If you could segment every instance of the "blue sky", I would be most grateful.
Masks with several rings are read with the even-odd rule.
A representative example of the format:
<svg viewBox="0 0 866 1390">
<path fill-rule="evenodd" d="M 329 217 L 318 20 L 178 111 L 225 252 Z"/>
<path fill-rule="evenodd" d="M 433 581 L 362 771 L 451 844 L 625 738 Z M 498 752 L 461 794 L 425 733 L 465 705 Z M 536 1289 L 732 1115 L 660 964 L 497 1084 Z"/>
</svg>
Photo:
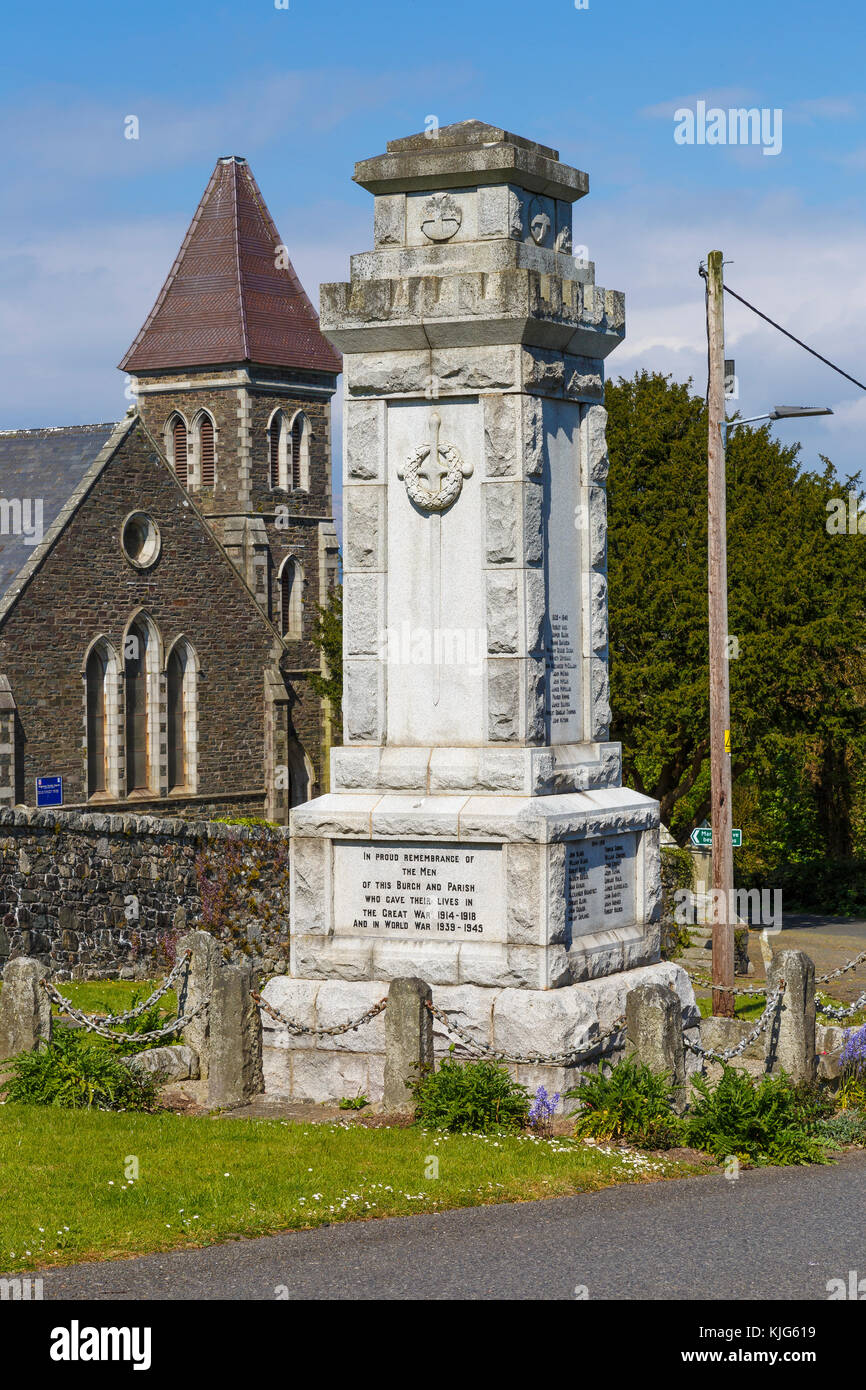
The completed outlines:
<svg viewBox="0 0 866 1390">
<path fill-rule="evenodd" d="M 349 253 L 371 246 L 372 198 L 350 182 L 354 161 L 382 152 L 388 139 L 421 130 L 431 114 L 442 124 L 475 116 L 549 144 L 590 175 L 590 195 L 575 207 L 575 243 L 588 245 L 599 284 L 626 291 L 628 337 L 608 363 L 612 375 L 650 367 L 705 386 L 703 297 L 697 264 L 713 246 L 725 251 L 729 284 L 856 376 L 866 381 L 866 259 L 863 255 L 866 157 L 862 7 L 731 0 L 724 6 L 595 0 L 579 11 L 572 0 L 467 0 L 420 4 L 290 1 L 288 10 L 267 1 L 135 5 L 50 3 L 6 11 L 0 67 L 0 124 L 5 171 L 0 196 L 0 429 L 116 418 L 127 408 L 116 367 L 156 296 L 218 155 L 246 154 L 306 288 L 316 302 L 319 282 L 347 277 Z M 776 426 L 780 438 L 802 440 L 805 465 L 825 451 L 846 472 L 861 469 L 866 393 L 843 381 L 727 300 L 728 355 L 736 358 L 742 413 L 754 415 L 777 403 L 823 403 L 837 411 L 832 420 Z M 782 109 L 782 150 L 774 157 L 755 147 L 675 144 L 673 112 L 703 99 L 710 106 Z M 139 117 L 140 140 L 124 139 L 124 117 Z"/>
</svg>

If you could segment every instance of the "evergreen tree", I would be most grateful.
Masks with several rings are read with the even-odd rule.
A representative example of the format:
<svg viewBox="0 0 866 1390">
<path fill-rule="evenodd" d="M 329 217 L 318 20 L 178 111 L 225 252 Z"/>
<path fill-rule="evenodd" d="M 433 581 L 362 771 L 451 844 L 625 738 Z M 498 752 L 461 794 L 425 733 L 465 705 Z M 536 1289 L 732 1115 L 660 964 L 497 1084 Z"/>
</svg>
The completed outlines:
<svg viewBox="0 0 866 1390">
<path fill-rule="evenodd" d="M 818 472 L 799 468 L 797 444 L 780 444 L 767 427 L 738 429 L 729 435 L 727 478 L 732 767 L 735 813 L 753 824 L 751 843 L 763 860 L 852 853 L 857 773 L 865 743 L 866 535 L 834 534 L 828 523 L 856 480 L 839 478 L 827 458 Z M 608 510 L 613 737 L 623 743 L 625 781 L 660 800 L 663 816 L 681 843 L 709 811 L 709 753 L 707 587 L 707 415 L 704 401 L 663 375 L 644 372 L 606 385 L 610 463 Z"/>
</svg>

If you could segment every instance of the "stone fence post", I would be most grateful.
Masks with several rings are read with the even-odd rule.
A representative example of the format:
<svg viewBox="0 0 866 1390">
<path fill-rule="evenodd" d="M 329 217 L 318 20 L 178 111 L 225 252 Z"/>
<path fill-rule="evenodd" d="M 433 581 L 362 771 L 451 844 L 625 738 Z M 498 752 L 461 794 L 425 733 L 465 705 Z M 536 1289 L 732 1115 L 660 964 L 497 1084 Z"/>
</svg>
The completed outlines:
<svg viewBox="0 0 866 1390">
<path fill-rule="evenodd" d="M 215 978 L 222 967 L 221 949 L 217 940 L 207 932 L 195 929 L 177 942 L 178 955 L 189 949 L 192 953 L 188 970 L 178 990 L 179 1017 L 194 1009 L 206 999 L 211 997 Z M 206 1009 L 185 1028 L 183 1034 L 184 1040 L 199 1056 L 200 1079 L 207 1079 L 209 1071 L 210 1033 L 210 1009 Z"/>
<path fill-rule="evenodd" d="M 422 1073 L 433 1069 L 433 1018 L 425 1003 L 432 1000 L 432 988 L 419 978 L 407 977 L 393 980 L 390 984 L 385 1019 L 385 1050 L 383 1107 L 385 1111 L 409 1113 L 414 1107 L 414 1098 L 406 1082 L 419 1079 Z"/>
<path fill-rule="evenodd" d="M 19 957 L 7 964 L 3 972 L 3 988 L 0 992 L 0 1061 L 6 1060 L 22 1052 L 35 1050 L 41 1038 L 50 1043 L 52 1031 L 51 1002 L 39 982 L 50 974 L 49 969 L 37 960 L 29 957 Z"/>
<path fill-rule="evenodd" d="M 630 991 L 626 999 L 626 1027 L 627 1049 L 637 1060 L 656 1072 L 663 1071 L 671 1076 L 674 1092 L 674 1107 L 681 1113 L 686 1103 L 685 1058 L 680 1000 L 674 990 L 658 984 L 646 984 Z"/>
<path fill-rule="evenodd" d="M 252 965 L 246 964 L 222 966 L 214 973 L 209 1011 L 208 1066 L 208 1106 L 229 1108 L 247 1103 L 263 1090 L 262 1059 L 262 1032 L 259 1008 L 251 998 L 251 990 L 257 986 Z"/>
<path fill-rule="evenodd" d="M 773 956 L 767 970 L 767 989 L 771 992 L 778 988 L 780 981 L 784 979 L 786 987 L 780 1006 L 768 1027 L 766 1036 L 765 1063 L 767 1072 L 784 1071 L 796 1082 L 813 1080 L 817 1074 L 815 984 L 815 968 L 812 959 L 802 951 L 784 950 Z"/>
</svg>

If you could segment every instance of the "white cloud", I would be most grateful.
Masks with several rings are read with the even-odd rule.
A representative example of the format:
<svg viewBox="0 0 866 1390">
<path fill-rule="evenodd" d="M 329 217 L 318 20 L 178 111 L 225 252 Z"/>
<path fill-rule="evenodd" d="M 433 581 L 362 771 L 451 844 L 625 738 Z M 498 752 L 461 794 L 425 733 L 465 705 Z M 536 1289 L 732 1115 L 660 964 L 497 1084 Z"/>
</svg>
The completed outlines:
<svg viewBox="0 0 866 1390">
<path fill-rule="evenodd" d="M 803 202 L 793 193 L 759 194 L 748 188 L 728 189 L 724 197 L 695 185 L 649 187 L 633 180 L 628 187 L 581 200 L 575 207 L 575 241 L 588 244 L 600 284 L 626 291 L 628 337 L 606 363 L 613 377 L 643 368 L 670 372 L 681 381 L 692 375 L 697 393 L 704 393 L 706 375 L 704 300 L 698 265 L 715 245 L 725 252 L 727 282 L 747 299 L 853 375 L 862 377 L 866 351 L 866 268 L 862 256 L 862 225 L 854 215 Z M 200 189 L 174 217 L 96 223 L 69 230 L 55 218 L 51 235 L 42 222 L 30 237 L 0 228 L 0 358 L 8 390 L 0 428 L 114 418 L 124 412 L 123 376 L 114 368 L 144 320 L 172 262 Z M 742 415 L 758 414 L 777 403 L 830 404 L 837 412 L 834 418 L 774 427 L 779 439 L 804 441 L 804 463 L 814 465 L 819 451 L 827 452 L 843 472 L 861 468 L 865 393 L 850 385 L 728 297 L 726 301 L 727 352 L 736 359 Z M 298 273 L 315 305 L 320 281 L 347 279 L 349 255 L 372 244 L 372 200 L 281 203 L 264 190 Z"/>
<path fill-rule="evenodd" d="M 703 101 L 707 107 L 720 107 L 724 108 L 752 104 L 756 99 L 754 91 L 750 89 L 737 87 L 727 87 L 700 91 L 673 99 L 656 103 L 638 110 L 638 117 L 648 119 L 672 119 L 676 110 L 680 108 L 694 109 L 697 101 Z"/>
<path fill-rule="evenodd" d="M 467 62 L 377 73 L 373 83 L 365 70 L 333 67 L 262 74 L 215 94 L 211 101 L 193 106 L 138 90 L 133 67 L 128 86 L 113 99 L 82 100 L 80 90 L 52 85 L 35 89 L 28 104 L 18 100 L 0 109 L 0 141 L 5 153 L 7 182 L 11 176 L 24 198 L 43 192 L 34 176 L 49 172 L 63 183 L 117 177 L 137 177 L 144 172 L 181 167 L 194 160 L 203 160 L 211 168 L 220 154 L 252 153 L 300 134 L 321 137 L 347 123 L 355 125 L 369 113 L 412 99 L 425 90 L 436 91 L 442 101 L 472 85 L 473 69 Z M 125 138 L 125 119 L 132 114 L 139 119 L 139 139 Z M 60 191 L 57 183 L 48 184 L 53 197 Z"/>
<path fill-rule="evenodd" d="M 705 291 L 697 267 L 713 247 L 724 251 L 726 282 L 742 296 L 843 369 L 866 381 L 862 364 L 866 358 L 866 268 L 861 257 L 862 227 L 857 217 L 835 214 L 831 222 L 824 204 L 809 207 L 790 194 L 760 198 L 745 189 L 724 197 L 693 187 L 652 192 L 637 188 L 593 209 L 591 197 L 577 206 L 575 240 L 588 243 L 599 283 L 626 291 L 627 338 L 606 362 L 613 378 L 642 369 L 670 372 L 680 381 L 692 375 L 696 392 L 703 395 L 706 383 Z M 742 415 L 758 415 L 776 404 L 828 404 L 838 412 L 834 417 L 774 426 L 777 437 L 786 442 L 802 439 L 804 464 L 816 466 L 819 451 L 827 453 L 842 471 L 858 471 L 865 463 L 862 440 L 866 393 L 849 384 L 727 295 L 725 301 L 727 356 L 735 358 Z M 643 212 L 639 225 L 631 211 L 639 204 Z"/>
</svg>

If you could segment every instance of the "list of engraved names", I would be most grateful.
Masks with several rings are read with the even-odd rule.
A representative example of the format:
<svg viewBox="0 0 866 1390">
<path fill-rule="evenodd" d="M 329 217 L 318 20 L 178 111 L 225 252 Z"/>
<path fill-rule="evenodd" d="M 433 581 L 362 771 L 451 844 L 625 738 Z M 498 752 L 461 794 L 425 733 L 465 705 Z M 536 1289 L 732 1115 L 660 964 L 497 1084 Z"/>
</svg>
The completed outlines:
<svg viewBox="0 0 866 1390">
<path fill-rule="evenodd" d="M 433 939 L 472 939 L 482 941 L 505 941 L 503 863 L 500 846 L 377 842 L 337 842 L 334 846 L 334 928 L 337 933 Z"/>
<path fill-rule="evenodd" d="M 578 681 L 578 671 L 577 656 L 571 630 L 570 614 L 554 612 L 551 616 L 550 703 L 552 741 L 556 742 L 574 735 L 574 726 L 577 719 Z"/>
<path fill-rule="evenodd" d="M 635 835 L 628 834 L 571 842 L 566 845 L 566 924 L 575 935 L 631 923 L 634 919 Z"/>
</svg>

